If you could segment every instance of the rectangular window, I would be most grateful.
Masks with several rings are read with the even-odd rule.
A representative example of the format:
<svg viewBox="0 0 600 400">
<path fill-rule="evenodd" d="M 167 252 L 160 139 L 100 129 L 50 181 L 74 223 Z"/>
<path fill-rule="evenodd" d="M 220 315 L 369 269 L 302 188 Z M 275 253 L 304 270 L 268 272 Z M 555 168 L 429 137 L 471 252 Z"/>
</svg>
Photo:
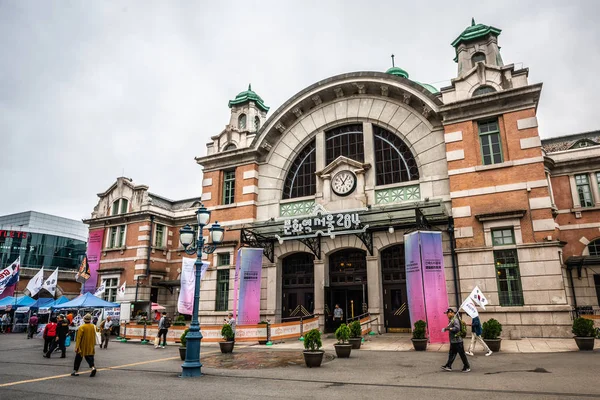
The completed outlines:
<svg viewBox="0 0 600 400">
<path fill-rule="evenodd" d="M 165 247 L 164 246 L 164 239 L 165 227 L 164 225 L 156 224 L 156 232 L 155 236 L 154 247 L 159 248 Z"/>
<path fill-rule="evenodd" d="M 226 266 L 230 265 L 230 253 L 221 253 L 217 254 L 217 266 Z"/>
<path fill-rule="evenodd" d="M 480 138 L 483 163 L 485 165 L 489 165 L 501 163 L 503 162 L 499 126 L 497 120 L 492 121 L 478 123 L 479 133 Z"/>
<path fill-rule="evenodd" d="M 230 274 L 228 269 L 217 270 L 217 281 L 216 300 L 215 311 L 228 311 L 229 279 Z"/>
<path fill-rule="evenodd" d="M 126 225 L 122 225 L 118 226 L 110 227 L 109 236 L 108 248 L 117 248 L 124 247 L 125 243 L 125 231 Z"/>
<path fill-rule="evenodd" d="M 492 230 L 492 234 L 493 246 L 511 245 L 515 244 L 514 235 L 513 229 L 508 228 L 506 229 L 500 229 Z"/>
<path fill-rule="evenodd" d="M 576 185 L 581 207 L 591 207 L 595 204 L 592 199 L 592 195 L 590 186 L 588 176 L 587 174 L 581 174 L 575 175 L 575 179 Z"/>
<path fill-rule="evenodd" d="M 128 200 L 126 199 L 121 199 L 120 212 L 122 214 L 127 213 L 128 211 Z"/>
<path fill-rule="evenodd" d="M 496 267 L 499 301 L 501 306 L 523 306 L 523 296 L 518 262 L 517 249 L 508 249 L 506 250 L 495 250 L 494 255 L 495 267 Z"/>
<path fill-rule="evenodd" d="M 225 171 L 224 174 L 223 197 L 223 204 L 227 205 L 234 203 L 235 185 L 235 170 L 231 171 Z"/>
<path fill-rule="evenodd" d="M 103 282 L 105 285 L 104 300 L 111 302 L 115 302 L 118 288 L 118 278 L 109 278 L 107 279 L 103 279 Z"/>
</svg>

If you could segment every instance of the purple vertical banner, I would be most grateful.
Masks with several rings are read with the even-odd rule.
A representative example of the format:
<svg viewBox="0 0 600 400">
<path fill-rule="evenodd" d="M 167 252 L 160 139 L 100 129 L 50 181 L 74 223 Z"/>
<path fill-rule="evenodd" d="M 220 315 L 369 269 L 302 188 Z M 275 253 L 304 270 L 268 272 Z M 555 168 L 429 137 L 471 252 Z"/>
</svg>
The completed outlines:
<svg viewBox="0 0 600 400">
<path fill-rule="evenodd" d="M 237 323 L 241 325 L 250 324 L 257 324 L 260 320 L 260 305 L 261 283 L 263 249 L 259 248 L 251 248 L 243 247 L 238 250 L 238 258 L 236 264 L 236 273 L 239 284 L 237 319 Z"/>
<path fill-rule="evenodd" d="M 89 237 L 87 247 L 87 258 L 90 272 L 90 276 L 84 284 L 82 293 L 90 292 L 93 294 L 96 290 L 100 260 L 105 229 L 97 229 L 89 232 Z"/>
<path fill-rule="evenodd" d="M 444 312 L 448 307 L 448 296 L 445 276 L 441 232 L 437 232 L 419 231 L 420 238 L 423 281 L 427 319 L 427 325 L 430 343 L 448 343 L 449 339 L 448 334 L 442 332 L 442 328 L 447 326 L 448 320 Z"/>
<path fill-rule="evenodd" d="M 421 320 L 426 321 L 425 302 L 425 298 L 423 290 L 423 286 L 421 266 L 421 259 L 419 239 L 419 232 L 415 232 L 404 235 L 405 257 L 406 279 L 407 299 L 411 323 L 412 326 L 416 321 Z"/>
</svg>

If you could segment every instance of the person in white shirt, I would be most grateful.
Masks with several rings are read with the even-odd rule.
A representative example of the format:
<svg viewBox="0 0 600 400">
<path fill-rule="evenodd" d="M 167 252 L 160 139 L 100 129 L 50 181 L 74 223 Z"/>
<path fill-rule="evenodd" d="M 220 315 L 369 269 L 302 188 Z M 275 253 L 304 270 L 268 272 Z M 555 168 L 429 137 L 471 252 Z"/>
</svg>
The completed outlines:
<svg viewBox="0 0 600 400">
<path fill-rule="evenodd" d="M 101 334 L 101 339 L 100 349 L 105 348 L 103 349 L 107 349 L 107 347 L 110 337 L 111 329 L 113 325 L 112 317 L 111 316 L 107 316 L 105 320 L 101 322 L 100 326 Z"/>
</svg>

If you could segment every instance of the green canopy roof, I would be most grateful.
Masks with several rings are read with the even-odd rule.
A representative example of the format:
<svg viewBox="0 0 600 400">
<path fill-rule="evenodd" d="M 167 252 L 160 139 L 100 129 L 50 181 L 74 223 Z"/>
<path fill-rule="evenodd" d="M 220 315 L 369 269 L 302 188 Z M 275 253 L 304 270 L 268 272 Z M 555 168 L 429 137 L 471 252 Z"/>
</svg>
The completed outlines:
<svg viewBox="0 0 600 400">
<path fill-rule="evenodd" d="M 475 23 L 474 18 L 472 18 L 471 26 L 467 27 L 451 44 L 455 49 L 460 43 L 469 41 L 484 37 L 489 34 L 493 34 L 497 36 L 501 34 L 501 29 L 490 26 Z"/>
<path fill-rule="evenodd" d="M 409 78 L 409 76 L 408 72 L 398 67 L 393 66 L 386 71 L 386 73 L 393 75 L 398 76 L 405 78 Z"/>
<path fill-rule="evenodd" d="M 251 85 L 250 83 L 247 90 L 242 92 L 237 95 L 235 99 L 229 101 L 228 105 L 230 108 L 233 106 L 246 103 L 252 101 L 254 101 L 259 108 L 263 111 L 267 112 L 269 111 L 269 107 L 265 105 L 261 97 L 251 89 Z"/>
</svg>

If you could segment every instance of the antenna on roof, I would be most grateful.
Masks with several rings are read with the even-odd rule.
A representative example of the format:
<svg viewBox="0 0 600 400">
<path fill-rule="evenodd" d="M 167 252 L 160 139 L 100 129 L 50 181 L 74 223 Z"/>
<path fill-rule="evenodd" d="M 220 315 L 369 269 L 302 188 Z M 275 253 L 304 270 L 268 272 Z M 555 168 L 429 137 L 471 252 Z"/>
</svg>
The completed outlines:
<svg viewBox="0 0 600 400">
<path fill-rule="evenodd" d="M 473 16 L 472 18 L 472 22 L 471 26 L 475 26 L 475 21 Z"/>
<path fill-rule="evenodd" d="M 395 67 L 394 59 L 395 55 L 393 53 L 391 56 L 392 63 L 392 67 Z"/>
</svg>

